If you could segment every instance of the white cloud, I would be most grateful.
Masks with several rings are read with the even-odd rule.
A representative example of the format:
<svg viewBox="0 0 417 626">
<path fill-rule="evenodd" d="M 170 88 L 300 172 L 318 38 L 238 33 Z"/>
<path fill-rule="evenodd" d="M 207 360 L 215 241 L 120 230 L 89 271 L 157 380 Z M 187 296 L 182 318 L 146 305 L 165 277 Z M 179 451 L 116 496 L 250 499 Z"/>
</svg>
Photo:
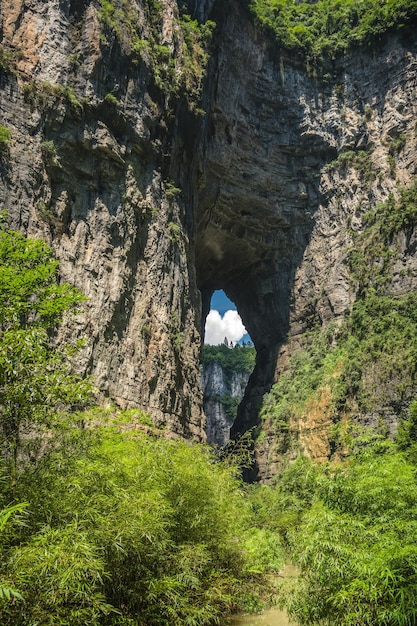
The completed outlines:
<svg viewBox="0 0 417 626">
<path fill-rule="evenodd" d="M 222 318 L 220 314 L 217 310 L 210 310 L 210 311 L 206 319 L 205 332 L 205 344 L 216 345 L 223 343 L 225 337 L 227 337 L 228 341 L 237 342 L 247 333 L 245 326 L 243 324 L 240 316 L 236 310 L 227 310 Z"/>
</svg>

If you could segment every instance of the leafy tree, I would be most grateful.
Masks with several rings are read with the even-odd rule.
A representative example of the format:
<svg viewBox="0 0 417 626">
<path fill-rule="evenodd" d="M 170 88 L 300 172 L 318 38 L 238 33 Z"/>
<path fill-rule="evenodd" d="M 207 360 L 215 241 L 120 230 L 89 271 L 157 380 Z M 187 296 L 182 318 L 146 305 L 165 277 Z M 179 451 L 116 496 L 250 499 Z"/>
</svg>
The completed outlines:
<svg viewBox="0 0 417 626">
<path fill-rule="evenodd" d="M 69 407 L 81 407 L 87 402 L 91 386 L 71 373 L 68 357 L 71 349 L 54 345 L 52 334 L 67 312 L 84 299 L 81 293 L 74 287 L 66 283 L 58 284 L 58 263 L 53 257 L 51 249 L 41 240 L 28 239 L 21 233 L 10 230 L 2 226 L 0 230 L 0 436 L 1 452 L 8 463 L 14 481 L 16 477 L 19 456 L 25 441 L 27 454 L 34 456 L 36 447 L 36 436 L 44 427 L 50 427 L 57 414 Z"/>
</svg>

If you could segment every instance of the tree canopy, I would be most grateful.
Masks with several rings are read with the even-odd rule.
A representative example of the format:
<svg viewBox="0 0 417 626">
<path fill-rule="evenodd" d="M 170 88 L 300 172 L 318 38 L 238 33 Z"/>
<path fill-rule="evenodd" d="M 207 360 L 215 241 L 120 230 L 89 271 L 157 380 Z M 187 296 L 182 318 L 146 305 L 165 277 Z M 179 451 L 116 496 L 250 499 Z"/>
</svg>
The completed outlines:
<svg viewBox="0 0 417 626">
<path fill-rule="evenodd" d="M 324 57 L 333 58 L 354 46 L 370 44 L 389 30 L 406 28 L 415 25 L 417 21 L 417 0 L 389 0 L 382 2 L 378 0 L 318 0 L 313 2 L 293 0 L 251 0 L 250 6 L 259 24 L 273 33 L 279 44 L 288 49 L 298 51 L 309 59 Z"/>
<path fill-rule="evenodd" d="M 16 474 L 19 457 L 24 454 L 24 447 L 28 456 L 33 455 L 38 441 L 36 436 L 45 427 L 49 427 L 58 414 L 70 407 L 84 407 L 90 394 L 90 385 L 72 373 L 68 357 L 68 346 L 62 348 L 54 345 L 53 333 L 65 313 L 72 309 L 85 298 L 73 285 L 58 282 L 58 263 L 53 257 L 52 251 L 43 241 L 26 238 L 22 233 L 10 230 L 2 226 L 0 232 L 0 445 L 14 475 Z"/>
</svg>

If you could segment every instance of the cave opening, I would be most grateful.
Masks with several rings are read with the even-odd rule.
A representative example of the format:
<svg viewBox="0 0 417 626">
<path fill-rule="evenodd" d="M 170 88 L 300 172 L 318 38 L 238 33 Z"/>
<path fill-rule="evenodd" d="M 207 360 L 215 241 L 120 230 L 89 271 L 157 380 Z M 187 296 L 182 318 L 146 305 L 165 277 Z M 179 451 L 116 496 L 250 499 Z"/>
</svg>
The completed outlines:
<svg viewBox="0 0 417 626">
<path fill-rule="evenodd" d="M 253 344 L 251 338 L 244 324 L 235 304 L 226 294 L 223 290 L 215 290 L 212 295 L 210 303 L 210 309 L 205 322 L 204 343 L 211 345 L 218 345 L 227 341 L 229 347 L 233 347 L 237 345 L 242 346 L 249 344 Z"/>
<path fill-rule="evenodd" d="M 229 441 L 231 428 L 237 416 L 239 406 L 244 396 L 247 385 L 255 365 L 256 357 L 256 349 L 235 304 L 222 289 L 215 289 L 209 299 L 209 309 L 205 317 L 204 330 L 204 343 L 202 351 L 201 368 L 201 379 L 203 394 L 203 407 L 206 417 L 206 433 L 208 443 L 213 446 L 224 447 Z"/>
</svg>

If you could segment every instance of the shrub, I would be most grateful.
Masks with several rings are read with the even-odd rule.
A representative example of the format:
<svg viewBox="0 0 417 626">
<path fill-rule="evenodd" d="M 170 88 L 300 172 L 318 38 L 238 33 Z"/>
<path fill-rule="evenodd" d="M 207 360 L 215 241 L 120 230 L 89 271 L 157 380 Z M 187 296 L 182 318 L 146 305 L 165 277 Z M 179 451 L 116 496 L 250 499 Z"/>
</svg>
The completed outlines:
<svg viewBox="0 0 417 626">
<path fill-rule="evenodd" d="M 0 153 L 4 152 L 7 148 L 10 142 L 11 135 L 11 131 L 6 127 L 2 125 L 0 125 Z"/>
<path fill-rule="evenodd" d="M 52 140 L 48 141 L 43 141 L 40 146 L 42 156 L 44 160 L 47 165 L 51 165 L 56 162 L 57 154 L 56 147 L 53 141 Z"/>
<path fill-rule="evenodd" d="M 113 93 L 109 93 L 105 96 L 104 101 L 104 102 L 108 104 L 113 106 L 117 106 L 120 104 L 119 101 L 116 96 Z"/>
<path fill-rule="evenodd" d="M 288 594 L 286 602 L 289 613 L 301 624 L 330 624 L 338 626 L 389 624 L 404 625 L 413 623 L 417 608 L 416 586 L 417 582 L 417 490 L 414 477 L 416 469 L 399 454 L 376 455 L 371 453 L 365 459 L 361 458 L 346 465 L 333 467 L 323 477 L 312 506 L 299 526 L 290 533 L 290 551 L 301 571 L 300 579 Z"/>
<path fill-rule="evenodd" d="M 2 617 L 4 626 L 23 626 L 28 618 L 47 624 L 114 624 L 126 623 L 154 626 L 210 625 L 245 600 L 245 589 L 251 588 L 251 595 L 261 597 L 266 583 L 262 575 L 265 570 L 280 567 L 280 540 L 265 531 L 250 530 L 252 519 L 234 467 L 220 463 L 205 447 L 146 435 L 138 429 L 133 415 L 129 413 L 131 431 L 120 432 L 121 423 L 117 415 L 98 431 L 75 431 L 63 448 L 57 447 L 40 462 L 35 473 L 29 470 L 20 479 L 14 492 L 16 497 L 25 494 L 31 505 L 30 525 L 16 533 L 3 565 L 6 574 L 14 579 L 26 603 L 11 605 Z M 83 414 L 84 426 L 99 416 Z"/>
</svg>

